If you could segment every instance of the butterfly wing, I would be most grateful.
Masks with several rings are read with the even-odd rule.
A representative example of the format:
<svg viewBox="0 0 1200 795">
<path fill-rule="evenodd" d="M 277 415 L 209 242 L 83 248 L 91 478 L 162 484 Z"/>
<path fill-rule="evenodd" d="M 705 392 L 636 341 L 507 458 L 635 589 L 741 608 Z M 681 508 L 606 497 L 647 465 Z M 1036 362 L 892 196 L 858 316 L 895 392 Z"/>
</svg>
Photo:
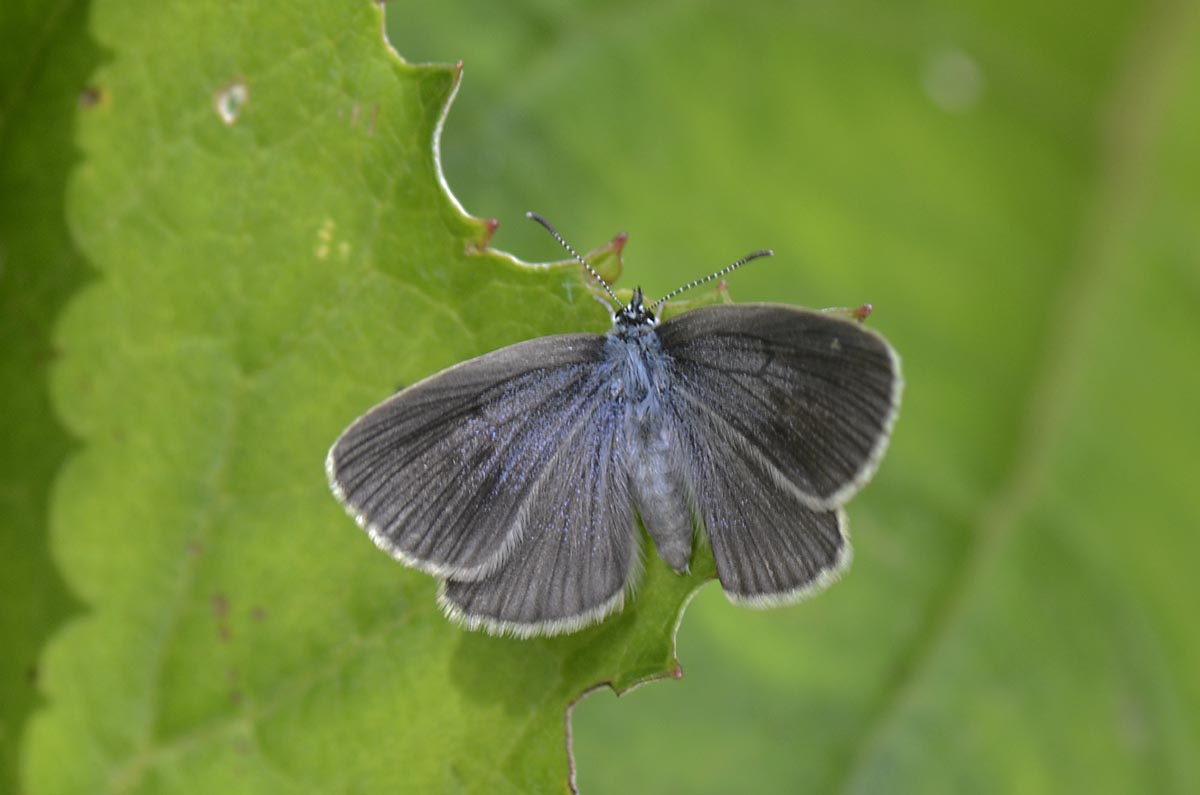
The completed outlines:
<svg viewBox="0 0 1200 795">
<path fill-rule="evenodd" d="M 772 475 L 795 490 L 804 502 L 815 509 L 828 510 L 844 504 L 871 476 L 884 452 L 896 414 L 902 385 L 897 354 L 881 337 L 855 322 L 830 314 L 785 306 L 744 304 L 698 308 L 665 322 L 657 332 L 672 362 L 681 399 L 688 403 L 688 413 L 707 417 L 721 437 L 761 458 Z"/>
<path fill-rule="evenodd" d="M 689 426 L 681 432 L 683 478 L 692 493 L 700 519 L 706 528 L 722 588 L 732 602 L 756 607 L 790 603 L 829 584 L 849 564 L 851 550 L 846 534 L 845 517 L 843 510 L 820 511 L 809 507 L 790 489 L 781 487 L 762 459 L 735 445 L 712 444 L 711 427 L 702 424 Z"/>
<path fill-rule="evenodd" d="M 570 632 L 597 621 L 622 608 L 626 588 L 638 571 L 636 528 L 628 485 L 627 449 L 622 436 L 624 413 L 615 400 L 597 400 L 592 415 L 563 438 L 549 465 L 554 477 L 544 477 L 532 495 L 521 538 L 510 557 L 492 574 L 478 581 L 460 581 L 452 576 L 444 585 L 438 599 L 449 617 L 473 629 L 482 627 L 491 632 L 525 637 Z"/>
<path fill-rule="evenodd" d="M 564 443 L 590 421 L 606 385 L 598 372 L 604 338 L 596 335 L 581 334 L 545 337 L 523 342 L 457 365 L 396 394 L 354 422 L 331 447 L 325 467 L 334 493 L 378 545 L 403 562 L 435 575 L 467 581 L 486 577 L 504 561 L 520 537 L 535 489 Z"/>
<path fill-rule="evenodd" d="M 858 324 L 829 314 L 773 305 L 741 305 L 698 308 L 662 324 L 658 331 L 672 371 L 670 411 L 682 449 L 683 475 L 708 533 L 723 589 L 734 600 L 755 605 L 789 602 L 829 582 L 848 563 L 850 552 L 841 505 L 870 478 L 884 450 L 895 418 L 901 386 L 898 358 L 883 339 Z"/>
</svg>

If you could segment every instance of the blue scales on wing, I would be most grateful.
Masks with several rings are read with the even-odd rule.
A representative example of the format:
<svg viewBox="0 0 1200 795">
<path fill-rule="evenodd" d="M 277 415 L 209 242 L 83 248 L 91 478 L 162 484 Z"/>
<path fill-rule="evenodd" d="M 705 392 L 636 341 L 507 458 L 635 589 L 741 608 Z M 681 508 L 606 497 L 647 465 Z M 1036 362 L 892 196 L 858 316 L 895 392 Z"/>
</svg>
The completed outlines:
<svg viewBox="0 0 1200 795">
<path fill-rule="evenodd" d="M 526 636 L 570 632 L 622 608 L 626 587 L 639 571 L 637 535 L 628 485 L 628 468 L 622 437 L 623 411 L 614 399 L 595 398 L 589 416 L 559 441 L 557 453 L 549 463 L 553 476 L 544 478 L 534 490 L 513 554 L 494 573 L 478 581 L 460 581 L 452 576 L 443 586 L 439 600 L 449 616 L 470 628 L 484 627 L 493 632 Z"/>
<path fill-rule="evenodd" d="M 596 371 L 604 337 L 584 333 L 530 340 L 469 360 L 420 382 L 379 405 L 353 423 L 332 446 L 325 467 L 335 493 L 377 544 L 405 563 L 435 575 L 465 581 L 487 578 L 508 559 L 521 537 L 537 486 L 554 465 L 563 439 L 577 433 L 593 416 L 601 388 Z"/>
</svg>

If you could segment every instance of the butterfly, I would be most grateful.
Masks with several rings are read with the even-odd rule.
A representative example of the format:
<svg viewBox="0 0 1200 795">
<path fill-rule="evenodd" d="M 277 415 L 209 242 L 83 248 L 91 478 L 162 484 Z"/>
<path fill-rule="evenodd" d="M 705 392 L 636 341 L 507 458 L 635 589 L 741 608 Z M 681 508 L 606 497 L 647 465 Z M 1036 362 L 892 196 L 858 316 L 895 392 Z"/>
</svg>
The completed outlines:
<svg viewBox="0 0 1200 795">
<path fill-rule="evenodd" d="M 721 587 L 732 602 L 756 607 L 789 604 L 826 586 L 847 566 L 851 556 L 844 506 L 874 474 L 890 439 L 902 389 L 899 356 L 882 337 L 845 312 L 816 311 L 775 304 L 729 304 L 698 307 L 661 322 L 656 313 L 668 298 L 773 252 L 757 251 L 648 305 L 639 287 L 625 304 L 592 267 L 540 216 L 530 213 L 591 273 L 614 303 L 613 326 L 606 334 L 577 333 L 529 339 L 453 366 L 393 395 L 353 422 L 330 448 L 325 465 L 332 491 L 378 546 L 405 564 L 443 580 L 437 599 L 448 617 L 468 628 L 523 637 L 573 632 L 619 611 L 641 572 L 639 518 L 660 556 L 675 572 L 687 572 L 696 538 L 708 538 Z"/>
</svg>

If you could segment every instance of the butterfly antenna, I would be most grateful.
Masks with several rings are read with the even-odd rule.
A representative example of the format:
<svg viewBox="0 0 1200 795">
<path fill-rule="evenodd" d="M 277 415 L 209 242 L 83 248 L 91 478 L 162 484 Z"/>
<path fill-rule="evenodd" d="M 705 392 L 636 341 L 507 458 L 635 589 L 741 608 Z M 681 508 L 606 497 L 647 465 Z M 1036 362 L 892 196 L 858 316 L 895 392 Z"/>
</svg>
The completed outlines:
<svg viewBox="0 0 1200 795">
<path fill-rule="evenodd" d="M 670 299 L 688 290 L 723 276 L 753 260 L 764 257 L 773 256 L 773 250 L 767 249 L 753 252 L 723 268 L 701 279 L 696 280 L 682 286 L 670 292 L 653 303 L 650 307 L 652 311 Z"/>
<path fill-rule="evenodd" d="M 618 309 L 622 309 L 626 306 L 619 300 L 610 286 L 589 263 L 570 246 L 545 218 L 535 212 L 529 211 L 526 216 L 543 226 L 558 242 L 565 249 L 581 264 L 582 264 L 604 289 L 613 301 Z"/>
</svg>

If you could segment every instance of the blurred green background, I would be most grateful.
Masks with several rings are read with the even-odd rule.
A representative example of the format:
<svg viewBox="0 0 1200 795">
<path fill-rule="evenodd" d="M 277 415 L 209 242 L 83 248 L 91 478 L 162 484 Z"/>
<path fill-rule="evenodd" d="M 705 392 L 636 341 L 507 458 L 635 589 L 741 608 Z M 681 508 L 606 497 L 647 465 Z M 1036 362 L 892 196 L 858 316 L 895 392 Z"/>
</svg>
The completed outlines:
<svg viewBox="0 0 1200 795">
<path fill-rule="evenodd" d="M 796 607 L 761 613 L 732 608 L 711 584 L 689 605 L 677 638 L 684 679 L 647 685 L 619 699 L 597 691 L 573 710 L 578 783 L 584 792 L 1200 792 L 1200 577 L 1200 489 L 1195 488 L 1200 372 L 1200 10 L 1194 2 L 1015 3 L 723 2 L 391 2 L 385 11 L 389 41 L 409 62 L 464 62 L 464 79 L 444 126 L 441 150 L 447 185 L 472 215 L 501 221 L 492 245 L 529 262 L 558 259 L 558 247 L 522 213 L 541 211 L 581 250 L 628 231 L 623 285 L 657 295 L 762 246 L 777 252 L 730 278 L 732 297 L 822 307 L 873 303 L 872 323 L 903 357 L 907 389 L 891 451 L 874 482 L 849 507 L 856 557 L 851 572 L 825 595 Z M 75 177 L 74 117 L 101 99 L 86 93 L 90 71 L 110 59 L 138 62 L 143 53 L 89 40 L 83 7 L 10 4 L 4 31 L 32 30 L 28 61 L 8 48 L 0 129 L 5 179 L 0 201 L 3 356 L 4 400 L 3 574 L 9 598 L 0 628 L 13 641 L 3 666 L 5 783 L 20 759 L 53 759 L 46 737 L 36 758 L 22 746 L 41 645 L 77 607 L 36 534 L 50 521 L 51 478 L 70 447 L 45 398 L 59 308 L 86 279 L 72 236 L 112 255 L 130 220 L 75 195 L 73 232 L 62 215 L 68 183 L 106 171 L 102 151 Z M 250 18 L 230 4 L 175 29 L 174 47 Z M 343 31 L 279 10 L 279 29 L 344 44 Z M 170 110 L 173 86 L 149 72 L 146 95 Z M 14 118 L 45 97 L 48 110 L 18 138 Z M 165 791 L 188 791 L 189 778 L 179 771 L 151 781 Z M 165 226 L 188 249 L 188 225 L 152 217 L 145 227 Z M 354 80 L 316 67 L 300 77 L 315 84 Z M 263 42 L 248 35 L 226 42 L 233 52 L 255 53 Z M 289 213 L 287 201 L 261 208 L 267 224 Z M 312 188 L 298 178 L 286 188 L 300 198 Z M 203 158 L 217 143 L 186 140 Z M 318 595 L 337 600 L 336 582 Z"/>
</svg>

